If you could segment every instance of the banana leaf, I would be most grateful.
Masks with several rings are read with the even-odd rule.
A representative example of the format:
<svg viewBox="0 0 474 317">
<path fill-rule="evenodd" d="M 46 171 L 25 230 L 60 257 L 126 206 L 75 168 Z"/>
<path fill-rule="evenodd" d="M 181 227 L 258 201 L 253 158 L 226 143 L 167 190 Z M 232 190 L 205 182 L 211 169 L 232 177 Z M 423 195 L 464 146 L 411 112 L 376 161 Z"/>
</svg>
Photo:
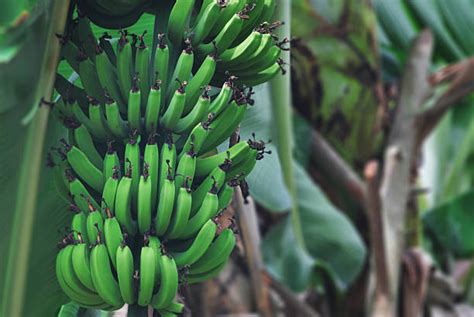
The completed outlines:
<svg viewBox="0 0 474 317">
<path fill-rule="evenodd" d="M 23 42 L 20 47 L 16 46 L 16 51 L 0 64 L 0 96 L 3 102 L 0 108 L 0 150 L 2 158 L 0 169 L 0 179 L 4 185 L 0 187 L 0 202 L 2 203 L 0 228 L 2 235 L 0 242 L 0 251 L 3 255 L 0 261 L 0 293 L 2 313 L 6 316 L 18 315 L 25 316 L 53 316 L 66 300 L 55 281 L 54 266 L 55 256 L 57 252 L 56 245 L 61 235 L 57 229 L 64 227 L 68 218 L 64 204 L 56 193 L 52 182 L 51 171 L 46 166 L 46 156 L 45 149 L 55 143 L 64 132 L 59 125 L 51 121 L 46 125 L 48 121 L 47 111 L 36 111 L 42 96 L 41 88 L 45 86 L 42 69 L 46 69 L 43 64 L 49 60 L 45 57 L 47 39 L 53 37 L 51 25 L 60 17 L 52 17 L 53 7 L 68 5 L 67 1 L 56 4 L 44 1 L 33 9 L 33 13 L 26 16 L 28 28 L 23 30 Z M 27 124 L 23 119 L 33 108 L 36 115 Z"/>
</svg>

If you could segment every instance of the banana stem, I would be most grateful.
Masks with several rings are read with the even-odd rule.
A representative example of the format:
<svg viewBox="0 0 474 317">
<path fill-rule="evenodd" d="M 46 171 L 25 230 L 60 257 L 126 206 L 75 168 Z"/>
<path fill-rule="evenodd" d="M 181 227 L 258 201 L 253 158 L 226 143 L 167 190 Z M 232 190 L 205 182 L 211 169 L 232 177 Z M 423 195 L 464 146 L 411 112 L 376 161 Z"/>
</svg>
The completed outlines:
<svg viewBox="0 0 474 317">
<path fill-rule="evenodd" d="M 26 292 L 26 278 L 28 274 L 29 255 L 31 246 L 34 219 L 37 208 L 38 189 L 43 159 L 43 149 L 50 111 L 50 106 L 42 104 L 28 127 L 27 137 L 21 165 L 21 170 L 18 183 L 17 199 L 13 219 L 9 249 L 7 259 L 6 277 L 3 294 L 0 316 L 21 316 Z M 50 102 L 54 87 L 57 66 L 60 54 L 60 44 L 55 34 L 62 34 L 65 26 L 70 1 L 56 1 L 52 6 L 51 22 L 47 37 L 47 43 L 42 65 L 42 75 L 36 88 L 38 99 L 43 96 L 45 102 Z M 21 238 L 17 239 L 20 231 Z"/>
<path fill-rule="evenodd" d="M 136 305 L 129 305 L 128 309 L 128 313 L 127 316 L 130 317 L 147 317 L 148 315 L 148 307 L 144 307 Z"/>
<path fill-rule="evenodd" d="M 152 43 L 151 57 L 150 59 L 151 63 L 153 63 L 155 56 L 158 43 L 158 33 L 166 33 L 167 29 L 167 23 L 169 16 L 173 3 L 170 2 L 169 4 L 160 6 L 159 11 L 154 12 L 155 16 Z M 155 74 L 149 74 L 152 76 Z"/>
<path fill-rule="evenodd" d="M 292 200 L 291 218 L 296 238 L 301 247 L 305 248 L 305 243 L 303 237 L 297 197 L 296 187 L 294 179 L 293 162 L 293 125 L 292 120 L 293 118 L 291 104 L 291 72 L 289 71 L 284 75 L 277 75 L 270 83 L 273 110 L 272 114 L 277 127 L 276 129 L 276 139 L 278 147 L 278 152 L 282 167 L 284 179 Z M 278 35 L 281 39 L 286 38 L 290 39 L 291 9 L 291 0 L 283 0 L 278 4 L 275 14 L 274 19 L 286 22 L 279 29 Z M 281 57 L 288 65 L 288 71 L 290 68 L 290 55 L 289 51 L 282 51 Z"/>
</svg>

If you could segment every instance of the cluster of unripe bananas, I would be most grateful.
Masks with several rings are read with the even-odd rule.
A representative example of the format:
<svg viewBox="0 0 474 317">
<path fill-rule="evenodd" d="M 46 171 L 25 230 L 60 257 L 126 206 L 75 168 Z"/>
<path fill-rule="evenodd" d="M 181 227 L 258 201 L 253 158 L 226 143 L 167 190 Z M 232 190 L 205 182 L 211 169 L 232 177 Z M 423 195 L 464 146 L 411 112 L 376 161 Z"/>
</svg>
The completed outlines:
<svg viewBox="0 0 474 317">
<path fill-rule="evenodd" d="M 134 36 L 122 30 L 116 43 L 106 34 L 97 40 L 91 30 L 89 19 L 81 16 L 72 23 L 62 40 L 62 56 L 79 76 L 81 87 L 70 82 L 58 74 L 55 88 L 60 96 L 52 111 L 66 126 L 69 134 L 49 154 L 49 165 L 53 167 L 58 192 L 69 202 L 73 215 L 70 228 L 61 242 L 56 266 L 57 278 L 62 289 L 70 299 L 85 307 L 116 310 L 125 303 L 143 306 L 150 305 L 163 315 L 179 314 L 184 306 L 175 301 L 179 283 L 197 283 L 217 275 L 225 265 L 236 243 L 233 229 L 219 226 L 218 217 L 231 201 L 234 188 L 240 184 L 266 152 L 264 141 L 232 139 L 227 150 L 218 153 L 217 147 L 227 141 L 238 127 L 249 105 L 253 105 L 251 86 L 267 81 L 280 70 L 282 64 L 278 59 L 282 43 L 272 33 L 279 24 L 266 22 L 273 13 L 274 1 L 203 0 L 200 10 L 195 10 L 193 0 L 177 0 L 170 13 L 166 32 L 158 35 L 156 48 L 152 50 L 145 44 L 144 35 Z"/>
</svg>

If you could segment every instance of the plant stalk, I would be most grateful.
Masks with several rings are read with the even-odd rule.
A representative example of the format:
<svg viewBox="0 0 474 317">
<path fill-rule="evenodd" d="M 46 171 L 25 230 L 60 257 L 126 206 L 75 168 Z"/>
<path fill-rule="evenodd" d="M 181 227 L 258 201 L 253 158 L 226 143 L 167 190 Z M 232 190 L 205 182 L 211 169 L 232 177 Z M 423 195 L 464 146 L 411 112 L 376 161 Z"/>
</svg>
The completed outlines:
<svg viewBox="0 0 474 317">
<path fill-rule="evenodd" d="M 130 317 L 147 317 L 148 315 L 148 307 L 144 307 L 136 305 L 129 305 L 128 310 L 127 316 Z"/>
<path fill-rule="evenodd" d="M 299 211 L 296 187 L 293 168 L 293 123 L 291 87 L 290 56 L 289 51 L 282 51 L 281 57 L 287 64 L 288 72 L 284 75 L 277 75 L 270 83 L 273 110 L 272 113 L 276 126 L 276 137 L 278 148 L 278 152 L 282 167 L 285 183 L 292 199 L 292 203 L 291 218 L 296 238 L 301 247 L 305 248 L 305 244 L 303 236 Z M 276 8 L 274 19 L 286 22 L 278 30 L 278 35 L 281 39 L 286 38 L 290 39 L 291 34 L 290 30 L 291 20 L 291 0 L 282 0 Z"/>
</svg>

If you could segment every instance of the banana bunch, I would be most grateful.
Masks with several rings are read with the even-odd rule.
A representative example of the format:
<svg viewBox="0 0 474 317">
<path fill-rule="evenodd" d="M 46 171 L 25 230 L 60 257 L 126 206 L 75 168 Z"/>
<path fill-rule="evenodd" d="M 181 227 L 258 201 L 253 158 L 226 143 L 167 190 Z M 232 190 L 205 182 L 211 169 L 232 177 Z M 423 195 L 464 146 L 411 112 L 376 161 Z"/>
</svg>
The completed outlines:
<svg viewBox="0 0 474 317">
<path fill-rule="evenodd" d="M 211 0 L 202 2 L 200 9 L 194 7 L 194 1 L 177 0 L 170 10 L 166 33 L 157 34 L 156 47 L 150 49 L 145 42 L 146 32 L 138 36 L 121 29 L 118 39 L 112 39 L 108 34 L 96 39 L 92 31 L 89 18 L 81 15 L 73 21 L 66 36 L 61 37 L 62 57 L 78 75 L 80 83 L 74 84 L 58 74 L 55 87 L 60 97 L 53 107 L 53 114 L 67 127 L 67 135 L 48 155 L 48 165 L 54 168 L 54 181 L 59 193 L 70 205 L 73 212 L 70 228 L 61 242 L 56 264 L 57 279 L 64 292 L 81 306 L 114 311 L 125 304 L 153 307 L 163 315 L 179 314 L 184 306 L 175 300 L 179 283 L 197 283 L 213 277 L 223 269 L 236 243 L 235 235 L 230 228 L 218 228 L 217 220 L 223 210 L 230 204 L 234 190 L 266 154 L 265 142 L 255 139 L 234 141 L 225 151 L 217 152 L 217 147 L 227 141 L 240 124 L 248 107 L 253 105 L 251 86 L 267 81 L 281 69 L 282 62 L 277 59 L 283 44 L 272 33 L 281 22 L 267 22 L 273 13 L 274 1 Z"/>
<path fill-rule="evenodd" d="M 85 307 L 106 310 L 117 310 L 125 303 L 145 306 L 150 305 L 161 313 L 180 313 L 184 306 L 174 301 L 180 283 L 196 283 L 215 276 L 223 268 L 235 245 L 235 236 L 231 229 L 225 228 L 216 236 L 217 226 L 213 219 L 207 219 L 214 216 L 216 210 L 226 202 L 218 200 L 223 197 L 230 201 L 229 189 L 225 190 L 218 196 L 215 181 L 194 215 L 187 217 L 182 214 L 191 215 L 193 194 L 185 185 L 175 196 L 174 186 L 163 190 L 167 195 L 161 193 L 158 209 L 158 213 L 164 209 L 159 204 L 172 205 L 170 225 L 164 225 L 156 219 L 162 219 L 156 214 L 155 224 L 143 233 L 133 233 L 137 227 L 131 214 L 123 214 L 124 210 L 131 213 L 130 205 L 131 197 L 129 176 L 124 176 L 120 180 L 116 171 L 109 181 L 102 197 L 104 205 L 111 204 L 114 208 L 105 207 L 100 209 L 96 208 L 93 198 L 85 195 L 80 196 L 88 205 L 88 210 L 82 210 L 78 205 L 71 203 L 73 215 L 69 232 L 59 244 L 61 248 L 56 260 L 56 271 L 58 282 L 63 290 L 72 300 Z M 140 191 L 138 206 L 145 204 L 150 207 L 150 200 L 145 200 L 147 195 Z M 143 220 L 149 224 L 143 215 L 138 215 L 139 230 L 144 231 Z M 142 175 L 139 189 L 149 193 L 151 189 L 146 190 Z M 159 235 L 156 228 L 165 228 L 165 233 Z"/>
<path fill-rule="evenodd" d="M 279 57 L 282 49 L 287 40 L 279 42 L 273 31 L 281 25 L 281 21 L 269 22 L 274 12 L 276 2 L 272 0 L 243 1 L 239 0 L 203 0 L 198 12 L 195 18 L 191 17 L 193 1 L 178 0 L 173 7 L 169 18 L 168 31 L 171 42 L 175 45 L 180 45 L 184 34 L 190 39 L 192 44 L 196 48 L 198 61 L 204 61 L 209 54 L 215 54 L 218 58 L 214 83 L 221 83 L 225 81 L 227 72 L 237 77 L 237 83 L 251 86 L 255 86 L 269 80 L 280 71 L 284 72 L 283 67 L 283 62 Z M 187 3 L 189 10 L 183 10 L 181 3 Z M 188 20 L 192 21 L 187 25 L 185 24 Z"/>
</svg>

